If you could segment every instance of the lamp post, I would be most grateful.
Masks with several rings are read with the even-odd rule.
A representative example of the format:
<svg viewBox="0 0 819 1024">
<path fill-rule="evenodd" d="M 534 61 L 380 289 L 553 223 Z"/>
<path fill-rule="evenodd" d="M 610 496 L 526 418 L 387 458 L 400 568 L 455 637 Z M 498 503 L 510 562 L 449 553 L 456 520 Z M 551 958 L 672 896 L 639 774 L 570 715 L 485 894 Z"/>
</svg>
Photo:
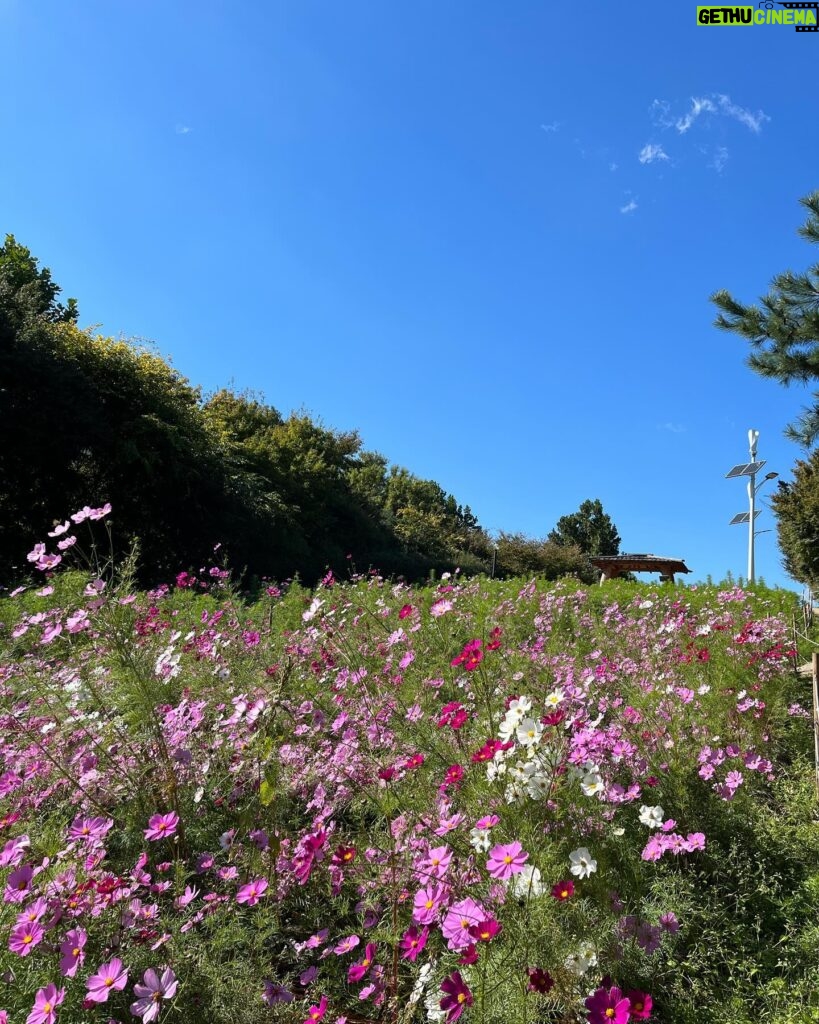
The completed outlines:
<svg viewBox="0 0 819 1024">
<path fill-rule="evenodd" d="M 777 472 L 769 472 L 757 486 L 756 481 L 756 474 L 765 466 L 765 461 L 756 461 L 759 431 L 750 429 L 748 434 L 750 462 L 734 466 L 725 477 L 732 478 L 742 476 L 748 476 L 747 490 L 749 501 L 749 512 L 736 514 L 731 521 L 730 525 L 737 525 L 748 522 L 749 526 L 748 547 L 748 582 L 752 584 L 755 580 L 755 520 L 759 513 L 756 509 L 755 504 L 756 495 L 765 482 L 778 476 Z"/>
</svg>

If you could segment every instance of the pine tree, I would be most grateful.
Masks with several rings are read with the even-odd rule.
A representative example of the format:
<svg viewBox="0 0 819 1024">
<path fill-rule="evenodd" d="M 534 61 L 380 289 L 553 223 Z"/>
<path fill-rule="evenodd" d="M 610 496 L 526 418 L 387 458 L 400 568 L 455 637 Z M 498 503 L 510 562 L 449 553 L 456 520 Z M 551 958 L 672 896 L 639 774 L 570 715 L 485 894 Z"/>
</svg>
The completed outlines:
<svg viewBox="0 0 819 1024">
<path fill-rule="evenodd" d="M 574 545 L 587 555 L 614 555 L 619 554 L 620 536 L 612 520 L 605 512 L 599 499 L 583 501 L 577 512 L 561 517 L 547 539 L 553 543 L 563 546 Z"/>
<path fill-rule="evenodd" d="M 802 273 L 786 271 L 774 277 L 770 291 L 759 300 L 759 305 L 744 305 L 724 290 L 716 292 L 710 300 L 721 310 L 714 324 L 719 328 L 732 332 L 748 340 L 751 346 L 748 364 L 756 372 L 787 386 L 793 383 L 808 384 L 819 379 L 819 262 Z M 819 391 L 814 391 L 814 406 L 805 409 L 801 416 L 786 428 L 786 435 L 806 447 L 812 446 L 819 436 Z M 798 233 L 809 242 L 819 243 L 819 190 L 800 200 L 810 215 Z"/>
</svg>

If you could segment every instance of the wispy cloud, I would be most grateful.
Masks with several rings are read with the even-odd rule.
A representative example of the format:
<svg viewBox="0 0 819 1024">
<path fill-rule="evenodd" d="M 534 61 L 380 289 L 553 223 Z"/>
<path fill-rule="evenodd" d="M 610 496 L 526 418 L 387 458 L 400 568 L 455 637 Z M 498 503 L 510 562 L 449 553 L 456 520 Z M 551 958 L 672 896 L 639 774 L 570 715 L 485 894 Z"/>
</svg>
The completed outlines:
<svg viewBox="0 0 819 1024">
<path fill-rule="evenodd" d="M 634 212 L 638 207 L 638 203 L 634 199 L 630 199 L 627 203 L 619 208 L 621 214 L 628 214 Z"/>
<path fill-rule="evenodd" d="M 609 164 L 609 168 L 610 172 L 614 172 L 618 170 L 618 165 L 616 162 L 612 162 Z"/>
<path fill-rule="evenodd" d="M 553 133 L 558 131 L 561 125 L 560 122 L 555 121 L 550 123 L 541 123 L 540 127 L 544 132 L 549 133 Z"/>
<path fill-rule="evenodd" d="M 667 422 L 658 425 L 658 429 L 677 434 L 685 432 L 686 428 L 684 425 L 671 422 Z"/>
<path fill-rule="evenodd" d="M 755 133 L 759 133 L 764 123 L 771 118 L 761 110 L 754 112 L 735 103 L 726 94 L 713 94 L 709 96 L 691 97 L 689 109 L 681 116 L 674 116 L 667 100 L 655 99 L 649 107 L 653 122 L 663 128 L 675 128 L 679 134 L 686 134 L 703 114 L 722 115 L 737 121 Z"/>
<path fill-rule="evenodd" d="M 723 146 L 717 146 L 714 153 L 711 163 L 708 165 L 721 174 L 729 158 L 729 152 L 727 148 Z"/>
<path fill-rule="evenodd" d="M 179 135 L 185 135 L 191 133 L 192 129 L 191 127 L 183 124 L 177 124 L 175 128 L 175 133 Z"/>
<path fill-rule="evenodd" d="M 770 117 L 760 110 L 754 113 L 733 103 L 727 95 L 720 95 L 718 98 L 720 109 L 722 113 L 738 121 L 755 133 L 759 133 L 764 123 L 770 120 Z"/>
<path fill-rule="evenodd" d="M 668 161 L 669 157 L 659 144 L 646 143 L 638 155 L 638 159 L 641 164 L 649 164 L 658 161 Z"/>
</svg>

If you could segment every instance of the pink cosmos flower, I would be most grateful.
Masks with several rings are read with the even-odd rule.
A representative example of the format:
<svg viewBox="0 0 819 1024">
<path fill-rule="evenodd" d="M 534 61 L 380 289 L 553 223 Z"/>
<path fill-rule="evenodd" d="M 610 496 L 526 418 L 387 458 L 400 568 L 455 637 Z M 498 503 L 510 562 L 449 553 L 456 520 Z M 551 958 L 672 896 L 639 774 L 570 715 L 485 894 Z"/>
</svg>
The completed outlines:
<svg viewBox="0 0 819 1024">
<path fill-rule="evenodd" d="M 34 1005 L 27 1018 L 26 1024 L 53 1024 L 56 1020 L 56 1008 L 64 1001 L 65 989 L 59 989 L 52 983 L 36 992 Z"/>
<path fill-rule="evenodd" d="M 333 952 L 337 955 L 343 955 L 350 952 L 360 944 L 360 938 L 356 935 L 350 935 L 343 939 L 334 947 Z"/>
<path fill-rule="evenodd" d="M 444 918 L 442 925 L 442 933 L 452 951 L 459 951 L 464 949 L 472 943 L 472 937 L 469 931 L 471 927 L 485 921 L 489 916 L 481 905 L 471 898 L 468 897 L 453 904 Z"/>
<path fill-rule="evenodd" d="M 61 974 L 73 979 L 79 966 L 84 962 L 85 956 L 84 949 L 87 939 L 87 934 L 82 928 L 73 928 L 67 932 L 65 937 L 59 947 L 61 956 L 60 965 Z"/>
<path fill-rule="evenodd" d="M 441 989 L 445 994 L 440 1001 L 440 1008 L 447 1013 L 446 1019 L 447 1024 L 451 1024 L 459 1018 L 467 1006 L 471 1006 L 474 1001 L 472 994 L 458 971 L 455 971 L 442 982 Z"/>
<path fill-rule="evenodd" d="M 587 997 L 584 1004 L 589 1011 L 588 1020 L 590 1024 L 627 1024 L 631 1013 L 631 1004 L 629 999 L 623 995 L 620 989 L 615 986 L 609 989 L 600 988 L 591 996 Z"/>
<path fill-rule="evenodd" d="M 411 926 L 404 934 L 400 941 L 400 947 L 402 954 L 402 958 L 415 962 L 419 954 L 426 945 L 429 935 L 429 927 L 424 927 L 419 931 L 415 926 Z"/>
<path fill-rule="evenodd" d="M 27 956 L 35 946 L 41 942 L 45 933 L 41 925 L 35 922 L 17 924 L 11 931 L 9 937 L 9 949 L 22 957 Z"/>
<path fill-rule="evenodd" d="M 28 897 L 30 889 L 30 884 L 33 877 L 33 870 L 31 866 L 27 865 L 22 865 L 11 872 L 7 879 L 7 883 L 3 898 L 5 902 L 14 903 L 21 903 Z"/>
<path fill-rule="evenodd" d="M 490 814 L 481 818 L 476 822 L 475 826 L 477 829 L 486 830 L 491 828 L 498 824 L 500 820 L 498 816 L 494 814 Z"/>
<path fill-rule="evenodd" d="M 419 866 L 420 871 L 425 875 L 437 878 L 443 878 L 447 871 L 451 861 L 452 855 L 451 849 L 446 845 L 441 846 L 430 849 L 426 857 Z"/>
<path fill-rule="evenodd" d="M 510 844 L 498 844 L 489 851 L 489 859 L 486 866 L 491 876 L 502 881 L 506 881 L 512 876 L 521 872 L 529 855 L 523 851 L 520 843 L 516 841 Z"/>
<path fill-rule="evenodd" d="M 144 832 L 145 838 L 151 841 L 155 841 L 172 836 L 176 831 L 179 821 L 179 816 L 174 811 L 163 815 L 157 814 L 153 816 L 149 819 L 149 827 Z"/>
<path fill-rule="evenodd" d="M 260 878 L 246 884 L 239 889 L 236 898 L 238 903 L 250 906 L 255 906 L 268 887 L 266 879 Z"/>
<path fill-rule="evenodd" d="M 145 1024 L 149 1024 L 159 1016 L 161 1008 L 160 1004 L 162 999 L 172 999 L 176 993 L 178 986 L 178 981 L 173 971 L 169 968 L 165 968 L 160 977 L 154 969 L 149 969 L 145 971 L 142 984 L 137 983 L 134 987 L 135 994 L 138 998 L 130 1007 L 131 1013 L 135 1016 L 141 1016 Z"/>
<path fill-rule="evenodd" d="M 417 924 L 426 925 L 434 923 L 438 916 L 438 909 L 446 898 L 447 892 L 444 886 L 436 882 L 420 889 L 415 895 L 412 918 Z"/>
<path fill-rule="evenodd" d="M 122 961 L 115 957 L 107 963 L 101 965 L 95 974 L 88 978 L 86 984 L 88 990 L 86 998 L 90 1001 L 96 1003 L 106 1002 L 111 990 L 123 990 L 128 980 L 128 968 L 124 967 Z"/>
</svg>

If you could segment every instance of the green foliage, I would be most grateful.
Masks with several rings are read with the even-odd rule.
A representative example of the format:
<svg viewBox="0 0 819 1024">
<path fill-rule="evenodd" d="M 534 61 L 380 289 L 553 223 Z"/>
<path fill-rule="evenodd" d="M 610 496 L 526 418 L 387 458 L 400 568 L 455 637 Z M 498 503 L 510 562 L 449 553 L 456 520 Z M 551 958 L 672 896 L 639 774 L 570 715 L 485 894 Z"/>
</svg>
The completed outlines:
<svg viewBox="0 0 819 1024">
<path fill-rule="evenodd" d="M 577 512 L 561 517 L 554 528 L 548 535 L 548 540 L 562 546 L 575 546 L 588 555 L 615 555 L 619 553 L 620 536 L 612 520 L 605 512 L 599 499 L 583 501 Z"/>
<path fill-rule="evenodd" d="M 792 578 L 813 587 L 819 586 L 819 452 L 815 452 L 806 460 L 797 460 L 793 470 L 793 481 L 780 483 L 777 492 L 771 497 L 771 503 L 777 519 L 777 529 L 779 545 L 783 556 L 783 567 Z"/>
<path fill-rule="evenodd" d="M 573 544 L 560 544 L 550 539 L 540 540 L 526 537 L 522 534 L 501 532 L 497 542 L 496 575 L 502 577 L 529 576 L 538 575 L 548 580 L 555 580 L 565 576 L 572 576 L 587 583 L 596 582 L 598 574 L 580 548 Z"/>
<path fill-rule="evenodd" d="M 716 291 L 711 300 L 720 311 L 715 323 L 718 328 L 734 333 L 747 340 L 752 348 L 747 363 L 757 373 L 786 385 L 793 383 L 808 384 L 819 379 L 819 264 L 815 264 L 802 273 L 787 271 L 774 276 L 770 291 L 760 299 L 758 305 L 747 305 L 735 299 L 726 290 Z M 819 392 L 814 392 L 815 404 L 786 429 L 787 435 L 806 447 L 813 445 L 819 435 Z M 808 212 L 808 220 L 798 231 L 804 239 L 814 244 L 819 243 L 819 190 L 800 200 Z"/>
</svg>

